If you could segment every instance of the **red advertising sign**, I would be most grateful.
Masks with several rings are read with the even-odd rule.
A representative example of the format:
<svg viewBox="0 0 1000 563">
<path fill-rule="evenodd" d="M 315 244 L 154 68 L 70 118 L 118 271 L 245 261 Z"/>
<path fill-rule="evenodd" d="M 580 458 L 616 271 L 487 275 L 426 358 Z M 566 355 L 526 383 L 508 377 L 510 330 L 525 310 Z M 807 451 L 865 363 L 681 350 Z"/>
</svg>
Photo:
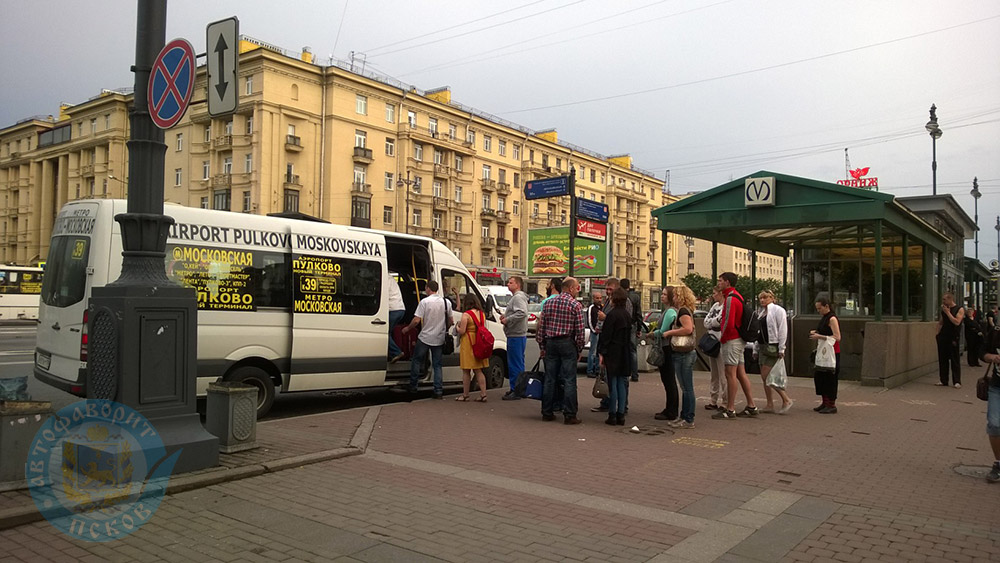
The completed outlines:
<svg viewBox="0 0 1000 563">
<path fill-rule="evenodd" d="M 599 223 L 583 219 L 577 219 L 577 236 L 601 241 L 605 241 L 607 237 L 607 224 L 603 223 Z"/>
<path fill-rule="evenodd" d="M 872 188 L 878 188 L 878 177 L 865 178 L 871 168 L 868 167 L 851 170 L 848 170 L 853 180 L 838 180 L 837 184 L 851 187 Z"/>
</svg>

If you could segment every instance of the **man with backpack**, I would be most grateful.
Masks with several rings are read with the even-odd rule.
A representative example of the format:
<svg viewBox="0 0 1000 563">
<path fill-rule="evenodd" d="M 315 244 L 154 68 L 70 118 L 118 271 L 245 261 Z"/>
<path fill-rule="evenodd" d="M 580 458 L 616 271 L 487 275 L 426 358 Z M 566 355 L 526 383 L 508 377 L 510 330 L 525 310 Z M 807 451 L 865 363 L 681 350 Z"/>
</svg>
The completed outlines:
<svg viewBox="0 0 1000 563">
<path fill-rule="evenodd" d="M 630 341 L 630 373 L 632 382 L 638 382 L 638 356 L 637 352 L 639 339 L 639 335 L 642 325 L 641 296 L 635 290 L 631 288 L 629 279 L 621 279 L 620 283 L 620 287 L 625 290 L 631 307 L 632 331 Z"/>
<path fill-rule="evenodd" d="M 718 285 L 724 297 L 721 321 L 720 356 L 723 360 L 728 390 L 726 407 L 714 415 L 712 419 L 734 419 L 738 416 L 745 417 L 758 417 L 758 410 L 753 400 L 751 385 L 745 370 L 744 348 L 746 342 L 756 340 L 759 329 L 759 322 L 752 306 L 748 306 L 742 296 L 736 291 L 737 275 L 731 272 L 725 272 L 719 276 Z M 747 405 L 739 414 L 734 411 L 737 381 L 745 396 Z"/>
</svg>

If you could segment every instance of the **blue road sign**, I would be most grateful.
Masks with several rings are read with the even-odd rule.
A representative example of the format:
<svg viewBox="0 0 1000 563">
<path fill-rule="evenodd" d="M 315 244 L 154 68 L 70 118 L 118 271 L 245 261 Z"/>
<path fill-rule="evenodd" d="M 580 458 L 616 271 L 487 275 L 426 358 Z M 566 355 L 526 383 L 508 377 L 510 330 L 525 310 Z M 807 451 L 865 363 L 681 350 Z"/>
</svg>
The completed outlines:
<svg viewBox="0 0 1000 563">
<path fill-rule="evenodd" d="M 529 200 L 568 195 L 569 189 L 569 179 L 567 175 L 557 177 L 539 180 L 534 180 L 526 182 L 524 190 L 525 199 Z"/>
<path fill-rule="evenodd" d="M 176 124 L 183 116 L 192 96 L 196 70 L 194 50 L 190 43 L 183 39 L 175 39 L 166 45 L 161 51 L 154 62 L 148 82 L 147 97 L 151 119 L 158 128 L 167 129 Z"/>
<path fill-rule="evenodd" d="M 577 198 L 577 217 L 584 219 L 588 219 L 596 222 L 607 223 L 609 216 L 609 205 L 581 198 Z"/>
</svg>

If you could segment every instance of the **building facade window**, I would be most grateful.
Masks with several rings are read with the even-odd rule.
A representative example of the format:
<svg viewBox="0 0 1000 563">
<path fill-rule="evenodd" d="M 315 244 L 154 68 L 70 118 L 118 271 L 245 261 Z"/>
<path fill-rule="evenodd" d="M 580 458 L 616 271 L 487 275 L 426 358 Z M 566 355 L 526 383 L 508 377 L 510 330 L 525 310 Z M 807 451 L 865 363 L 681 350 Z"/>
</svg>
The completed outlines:
<svg viewBox="0 0 1000 563">
<path fill-rule="evenodd" d="M 422 211 L 419 209 L 414 209 L 412 215 L 412 224 L 416 227 L 420 227 L 422 222 Z"/>
<path fill-rule="evenodd" d="M 503 140 L 499 140 L 498 143 L 498 152 L 499 156 L 506 156 L 506 149 L 507 143 Z"/>
<path fill-rule="evenodd" d="M 253 92 L 253 76 L 246 76 L 245 83 L 245 95 L 251 95 Z"/>
<path fill-rule="evenodd" d="M 387 103 L 385 107 L 385 118 L 386 122 L 391 123 L 395 123 L 395 106 Z"/>
<path fill-rule="evenodd" d="M 245 213 L 249 213 L 251 210 L 251 206 L 252 202 L 251 197 L 251 191 L 245 190 L 243 193 L 243 200 L 242 211 Z"/>
<path fill-rule="evenodd" d="M 443 162 L 443 152 L 436 149 L 435 148 L 434 153 L 433 160 L 434 164 L 442 164 Z"/>
<path fill-rule="evenodd" d="M 484 210 L 488 210 L 492 208 L 491 205 L 491 195 L 487 193 L 484 193 L 482 197 L 483 208 Z"/>
<path fill-rule="evenodd" d="M 483 135 L 483 150 L 486 152 L 491 152 L 492 148 L 492 137 L 488 135 Z"/>
<path fill-rule="evenodd" d="M 355 130 L 355 147 L 365 148 L 367 140 L 367 135 L 365 131 L 361 130 Z"/>
<path fill-rule="evenodd" d="M 462 232 L 463 224 L 463 218 L 460 216 L 456 216 L 454 219 L 454 228 L 455 232 L 460 233 Z"/>
<path fill-rule="evenodd" d="M 449 124 L 449 140 L 453 141 L 456 139 L 457 133 L 457 126 L 453 124 Z"/>
<path fill-rule="evenodd" d="M 366 178 L 367 168 L 362 165 L 354 165 L 354 182 L 358 184 L 366 184 Z"/>
<path fill-rule="evenodd" d="M 416 111 L 409 110 L 407 114 L 407 121 L 409 128 L 416 128 L 417 124 Z"/>
<path fill-rule="evenodd" d="M 227 211 L 231 210 L 231 192 L 228 188 L 223 190 L 215 190 L 213 193 L 213 209 L 218 210 L 223 210 Z"/>
<path fill-rule="evenodd" d="M 370 201 L 366 198 L 358 196 L 356 197 L 352 197 L 351 214 L 352 222 L 356 221 L 361 223 L 370 225 Z"/>
<path fill-rule="evenodd" d="M 210 177 L 210 162 L 208 161 L 203 161 L 202 163 L 203 177 L 204 180 L 208 180 Z"/>
<path fill-rule="evenodd" d="M 395 146 L 394 139 L 386 137 L 385 142 L 385 154 L 388 156 L 394 156 L 394 152 L 395 152 L 394 148 Z"/>
<path fill-rule="evenodd" d="M 482 179 L 487 180 L 491 179 L 491 166 L 489 165 L 485 165 L 485 163 L 482 167 Z"/>
<path fill-rule="evenodd" d="M 439 230 L 441 229 L 443 217 L 441 213 L 435 211 L 432 216 L 432 228 L 435 230 Z"/>
<path fill-rule="evenodd" d="M 226 156 L 223 160 L 223 174 L 228 175 L 232 174 L 232 156 Z"/>
<path fill-rule="evenodd" d="M 181 168 L 177 168 L 176 170 L 175 168 L 175 186 L 181 186 L 182 182 L 182 170 Z"/>
<path fill-rule="evenodd" d="M 291 189 L 284 189 L 283 206 L 283 212 L 299 212 L 299 190 Z"/>
<path fill-rule="evenodd" d="M 463 187 L 461 186 L 455 186 L 455 201 L 460 203 L 461 201 L 462 203 L 462 197 Z"/>
<path fill-rule="evenodd" d="M 519 200 L 514 200 L 512 206 L 512 213 L 515 215 L 519 215 Z"/>
<path fill-rule="evenodd" d="M 463 157 L 459 156 L 456 155 L 455 160 L 455 167 L 456 171 L 460 172 L 463 171 Z"/>
<path fill-rule="evenodd" d="M 521 156 L 521 145 L 517 144 L 513 144 L 512 151 L 512 155 L 515 160 L 520 160 Z"/>
<path fill-rule="evenodd" d="M 230 120 L 225 123 L 224 132 L 225 135 L 232 135 L 233 131 L 233 122 L 234 121 Z"/>
<path fill-rule="evenodd" d="M 415 142 L 414 147 L 414 159 L 418 161 L 422 161 L 423 157 L 423 145 Z"/>
<path fill-rule="evenodd" d="M 251 116 L 247 116 L 245 124 L 246 125 L 245 130 L 247 135 L 251 135 L 253 132 L 253 117 Z"/>
<path fill-rule="evenodd" d="M 211 127 L 209 126 L 205 126 L 204 131 L 204 142 L 206 143 L 210 142 L 211 138 Z"/>
<path fill-rule="evenodd" d="M 474 147 L 475 146 L 475 142 L 476 136 L 475 131 L 474 131 L 470 129 L 467 132 L 466 141 L 469 145 Z"/>
<path fill-rule="evenodd" d="M 246 154 L 245 157 L 245 162 L 244 173 L 251 173 L 253 170 L 253 158 L 252 154 Z"/>
<path fill-rule="evenodd" d="M 362 115 L 367 115 L 368 100 L 366 96 L 358 94 L 356 97 L 356 113 Z"/>
<path fill-rule="evenodd" d="M 498 196 L 497 205 L 497 211 L 505 211 L 506 203 L 506 198 L 503 196 Z"/>
<path fill-rule="evenodd" d="M 183 133 L 178 133 L 176 136 L 176 142 L 175 151 L 179 152 L 183 150 Z"/>
<path fill-rule="evenodd" d="M 209 198 L 206 196 L 204 196 L 200 198 L 200 208 L 205 209 L 209 209 Z"/>
<path fill-rule="evenodd" d="M 436 118 L 429 118 L 428 125 L 428 130 L 432 136 L 436 137 L 438 132 L 438 122 Z"/>
<path fill-rule="evenodd" d="M 386 191 L 392 191 L 394 188 L 394 174 L 391 172 L 386 172 L 384 179 L 384 187 Z"/>
<path fill-rule="evenodd" d="M 90 128 L 91 134 L 96 134 L 97 130 L 97 120 L 96 118 L 92 118 L 91 120 L 90 118 Z"/>
<path fill-rule="evenodd" d="M 383 206 L 383 223 L 387 225 L 392 224 L 393 220 L 393 208 L 389 206 Z"/>
<path fill-rule="evenodd" d="M 442 197 L 442 183 L 439 181 L 434 181 L 432 187 L 432 193 L 433 197 Z"/>
</svg>

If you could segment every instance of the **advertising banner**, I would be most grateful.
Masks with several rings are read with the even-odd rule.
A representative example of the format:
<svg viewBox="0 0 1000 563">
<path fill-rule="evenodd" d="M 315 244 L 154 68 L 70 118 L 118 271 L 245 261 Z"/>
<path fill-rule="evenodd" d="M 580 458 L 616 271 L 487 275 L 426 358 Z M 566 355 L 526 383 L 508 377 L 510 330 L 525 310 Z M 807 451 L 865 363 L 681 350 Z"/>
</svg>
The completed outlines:
<svg viewBox="0 0 1000 563">
<path fill-rule="evenodd" d="M 553 227 L 528 230 L 526 275 L 533 277 L 548 277 L 560 275 L 568 275 L 569 235 L 569 227 Z M 575 256 L 574 273 L 575 277 L 605 277 L 609 276 L 608 251 L 608 242 L 577 238 L 575 242 Z"/>
</svg>

